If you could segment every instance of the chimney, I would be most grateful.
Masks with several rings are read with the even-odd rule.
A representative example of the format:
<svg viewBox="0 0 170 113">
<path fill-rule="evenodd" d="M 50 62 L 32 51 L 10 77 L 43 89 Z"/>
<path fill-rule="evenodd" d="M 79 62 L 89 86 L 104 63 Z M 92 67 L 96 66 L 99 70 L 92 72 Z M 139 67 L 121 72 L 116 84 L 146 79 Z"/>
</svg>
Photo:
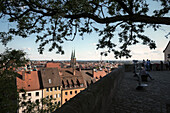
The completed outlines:
<svg viewBox="0 0 170 113">
<path fill-rule="evenodd" d="M 22 71 L 22 80 L 25 80 L 25 71 Z"/>
<path fill-rule="evenodd" d="M 95 69 L 92 69 L 92 75 L 94 78 L 94 73 Z"/>
<path fill-rule="evenodd" d="M 81 65 L 79 65 L 79 70 L 81 73 Z"/>
<path fill-rule="evenodd" d="M 75 75 L 76 71 L 75 73 L 75 68 L 73 68 L 73 75 Z"/>
</svg>

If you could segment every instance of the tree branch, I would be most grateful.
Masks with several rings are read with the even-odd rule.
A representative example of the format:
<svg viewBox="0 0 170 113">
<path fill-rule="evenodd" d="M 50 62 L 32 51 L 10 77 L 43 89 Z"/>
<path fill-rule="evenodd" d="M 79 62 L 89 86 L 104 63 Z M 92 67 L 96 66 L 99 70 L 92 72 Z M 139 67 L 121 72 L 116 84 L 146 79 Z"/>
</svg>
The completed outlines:
<svg viewBox="0 0 170 113">
<path fill-rule="evenodd" d="M 83 14 L 71 15 L 66 15 L 63 17 L 68 18 L 74 19 L 83 18 L 88 18 L 92 19 L 97 22 L 103 24 L 108 23 L 112 23 L 120 21 L 128 21 L 137 22 L 141 22 L 151 24 L 161 24 L 170 25 L 170 17 L 155 17 L 140 15 L 135 14 L 131 16 L 132 15 L 116 16 L 112 17 L 100 18 L 98 16 L 87 13 L 81 13 Z"/>
<path fill-rule="evenodd" d="M 133 13 L 131 10 L 130 11 L 126 4 L 123 3 L 122 0 L 115 0 L 126 12 L 130 15 L 134 14 Z"/>
</svg>

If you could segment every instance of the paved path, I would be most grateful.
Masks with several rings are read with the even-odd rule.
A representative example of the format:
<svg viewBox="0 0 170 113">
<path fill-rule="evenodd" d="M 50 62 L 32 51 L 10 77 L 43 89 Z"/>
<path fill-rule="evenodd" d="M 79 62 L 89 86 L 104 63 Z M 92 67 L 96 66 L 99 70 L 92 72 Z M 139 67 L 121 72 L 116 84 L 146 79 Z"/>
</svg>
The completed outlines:
<svg viewBox="0 0 170 113">
<path fill-rule="evenodd" d="M 108 112 L 109 113 L 165 113 L 167 112 L 166 108 L 166 104 L 169 103 L 170 105 L 170 71 L 152 71 L 154 72 L 150 72 L 150 73 L 153 77 L 156 80 L 150 80 L 150 78 L 148 82 L 144 82 L 148 84 L 148 86 L 143 90 L 139 91 L 135 89 L 137 85 L 138 82 L 136 77 L 133 77 L 133 73 L 131 72 L 126 72 L 119 89 L 117 93 L 113 98 L 113 103 L 112 103 Z"/>
</svg>

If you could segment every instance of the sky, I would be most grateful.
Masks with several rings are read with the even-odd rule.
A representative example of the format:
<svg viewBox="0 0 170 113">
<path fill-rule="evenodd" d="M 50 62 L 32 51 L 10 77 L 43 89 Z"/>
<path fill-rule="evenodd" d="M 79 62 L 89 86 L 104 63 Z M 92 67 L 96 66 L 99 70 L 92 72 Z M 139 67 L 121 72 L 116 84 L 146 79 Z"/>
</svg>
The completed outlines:
<svg viewBox="0 0 170 113">
<path fill-rule="evenodd" d="M 146 35 L 156 42 L 157 48 L 154 50 L 150 50 L 148 46 L 139 44 L 129 47 L 131 51 L 132 57 L 128 59 L 124 58 L 119 59 L 115 59 L 113 53 L 111 53 L 106 57 L 102 56 L 101 58 L 100 53 L 101 52 L 106 50 L 104 49 L 96 50 L 96 44 L 98 43 L 98 39 L 100 38 L 97 33 L 88 34 L 84 35 L 84 38 L 80 37 L 81 36 L 76 36 L 75 40 L 70 42 L 66 42 L 62 45 L 65 52 L 65 54 L 63 55 L 57 54 L 56 55 L 55 50 L 51 52 L 48 52 L 48 48 L 47 50 L 46 48 L 43 54 L 39 54 L 37 49 L 39 45 L 38 43 L 35 43 L 36 37 L 33 35 L 25 39 L 22 38 L 17 36 L 10 42 L 7 45 L 8 48 L 19 49 L 21 49 L 28 53 L 26 57 L 32 60 L 70 60 L 72 51 L 75 50 L 76 54 L 76 59 L 79 60 L 128 60 L 136 60 L 134 59 L 141 60 L 145 59 L 156 60 L 163 60 L 164 56 L 163 51 L 167 45 L 170 39 L 170 35 L 167 39 L 165 36 L 166 35 L 170 32 L 170 26 L 167 26 L 163 25 L 160 30 L 154 31 L 153 29 L 149 28 L 145 30 L 144 34 Z M 0 22 L 0 31 L 4 31 L 8 30 L 8 23 L 6 19 L 1 19 Z M 4 52 L 5 48 L 0 42 L 0 53 Z M 153 6 L 150 7 L 161 7 L 156 5 L 152 4 Z M 115 41 L 117 40 L 116 38 Z M 49 46 L 48 44 L 47 47 Z"/>
</svg>

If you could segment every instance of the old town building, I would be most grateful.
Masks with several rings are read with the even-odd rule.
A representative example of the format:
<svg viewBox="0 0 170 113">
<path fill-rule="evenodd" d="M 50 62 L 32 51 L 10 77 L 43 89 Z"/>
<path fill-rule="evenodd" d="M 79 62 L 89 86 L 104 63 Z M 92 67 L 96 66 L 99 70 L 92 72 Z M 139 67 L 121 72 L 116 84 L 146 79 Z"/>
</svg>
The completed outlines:
<svg viewBox="0 0 170 113">
<path fill-rule="evenodd" d="M 38 72 L 36 71 L 20 71 L 18 76 L 16 79 L 17 87 L 19 94 L 19 96 L 21 100 L 19 104 L 20 106 L 21 104 L 21 108 L 17 111 L 20 113 L 21 113 L 27 109 L 24 103 L 29 102 L 29 101 L 32 102 L 40 103 L 40 105 L 38 106 L 42 107 L 41 98 L 42 100 L 42 90 L 40 89 L 40 85 L 39 81 Z"/>
<path fill-rule="evenodd" d="M 169 60 L 170 62 L 170 40 L 169 42 L 163 52 L 164 52 L 164 61 L 168 61 Z"/>
<path fill-rule="evenodd" d="M 42 83 L 41 82 L 41 87 L 43 90 L 43 98 L 52 99 L 52 102 L 57 105 L 58 104 L 60 104 L 61 107 L 61 88 L 62 90 L 61 84 L 61 80 L 59 76 L 59 72 L 58 68 L 44 68 L 39 71 L 40 75 L 40 80 Z"/>
</svg>

